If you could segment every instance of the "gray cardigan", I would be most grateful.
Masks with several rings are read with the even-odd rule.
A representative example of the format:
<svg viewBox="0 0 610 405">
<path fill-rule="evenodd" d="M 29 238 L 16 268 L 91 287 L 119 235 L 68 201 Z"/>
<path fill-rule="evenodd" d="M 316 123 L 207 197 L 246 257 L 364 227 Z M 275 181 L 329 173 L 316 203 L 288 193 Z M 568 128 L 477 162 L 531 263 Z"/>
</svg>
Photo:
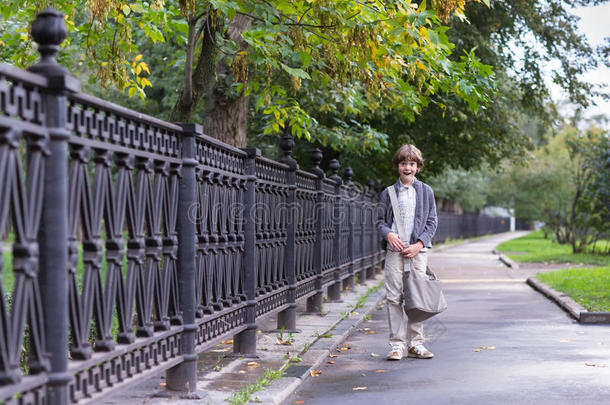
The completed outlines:
<svg viewBox="0 0 610 405">
<path fill-rule="evenodd" d="M 413 186 L 416 192 L 416 204 L 413 230 L 409 244 L 415 243 L 419 240 L 423 243 L 426 248 L 432 247 L 432 239 L 436 231 L 438 223 L 434 194 L 432 188 L 426 184 L 414 178 Z M 382 245 L 385 250 L 387 244 L 387 235 L 391 230 L 394 216 L 388 191 L 385 188 L 381 194 L 377 209 L 377 227 L 383 239 Z M 401 185 L 400 179 L 394 184 L 397 194 Z"/>
</svg>

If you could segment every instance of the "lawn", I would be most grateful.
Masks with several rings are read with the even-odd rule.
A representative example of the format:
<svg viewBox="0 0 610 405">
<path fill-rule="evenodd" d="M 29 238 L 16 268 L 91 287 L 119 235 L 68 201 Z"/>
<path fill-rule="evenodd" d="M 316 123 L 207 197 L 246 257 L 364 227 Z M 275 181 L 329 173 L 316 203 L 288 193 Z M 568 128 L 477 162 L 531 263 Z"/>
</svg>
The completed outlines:
<svg viewBox="0 0 610 405">
<path fill-rule="evenodd" d="M 590 311 L 601 312 L 610 312 L 610 266 L 606 266 L 595 268 L 578 268 L 566 269 L 548 273 L 538 273 L 537 278 L 557 290 L 567 294 Z"/>
<path fill-rule="evenodd" d="M 500 244 L 497 249 L 516 261 L 526 262 L 569 263 L 600 266 L 601 267 L 572 268 L 546 273 L 540 273 L 535 277 L 555 289 L 569 295 L 576 301 L 590 311 L 599 312 L 610 311 L 610 256 L 606 255 L 589 253 L 573 254 L 569 245 L 561 245 L 544 238 L 542 231 L 538 231 Z M 602 241 L 600 245 L 600 251 L 607 241 Z"/>
<path fill-rule="evenodd" d="M 573 254 L 570 245 L 561 245 L 550 240 L 544 238 L 542 231 L 536 231 L 525 236 L 508 241 L 501 244 L 496 249 L 506 254 L 512 259 L 518 262 L 537 262 L 582 264 L 606 266 L 610 266 L 610 256 L 606 255 L 586 253 Z M 607 241 L 603 241 L 599 243 L 600 249 Z"/>
</svg>

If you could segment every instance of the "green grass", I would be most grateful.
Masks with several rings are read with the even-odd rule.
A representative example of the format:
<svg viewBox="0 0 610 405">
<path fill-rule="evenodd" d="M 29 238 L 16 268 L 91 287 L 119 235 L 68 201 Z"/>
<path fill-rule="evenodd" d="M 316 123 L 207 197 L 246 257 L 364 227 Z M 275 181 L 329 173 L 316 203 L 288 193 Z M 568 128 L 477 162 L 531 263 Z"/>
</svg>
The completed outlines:
<svg viewBox="0 0 610 405">
<path fill-rule="evenodd" d="M 284 372 L 288 365 L 288 363 L 279 370 L 266 369 L 263 375 L 257 379 L 255 383 L 246 386 L 238 392 L 234 392 L 226 401 L 231 405 L 244 405 L 249 402 L 252 394 L 263 389 L 268 386 L 274 381 L 282 377 Z M 255 398 L 254 402 L 259 402 Z"/>
<path fill-rule="evenodd" d="M 593 268 L 578 268 L 566 269 L 548 273 L 541 273 L 537 275 L 537 278 L 557 290 L 569 295 L 576 301 L 590 311 L 599 312 L 610 312 L 610 266 Z"/>
<path fill-rule="evenodd" d="M 496 248 L 502 252 L 506 252 L 510 258 L 518 262 L 537 262 L 585 264 L 606 266 L 610 265 L 610 256 L 599 254 L 585 253 L 573 254 L 572 249 L 570 245 L 562 245 L 554 242 L 549 239 L 545 239 L 542 231 L 536 231 L 525 236 L 502 243 Z M 601 241 L 598 244 L 601 249 L 608 241 Z"/>
</svg>

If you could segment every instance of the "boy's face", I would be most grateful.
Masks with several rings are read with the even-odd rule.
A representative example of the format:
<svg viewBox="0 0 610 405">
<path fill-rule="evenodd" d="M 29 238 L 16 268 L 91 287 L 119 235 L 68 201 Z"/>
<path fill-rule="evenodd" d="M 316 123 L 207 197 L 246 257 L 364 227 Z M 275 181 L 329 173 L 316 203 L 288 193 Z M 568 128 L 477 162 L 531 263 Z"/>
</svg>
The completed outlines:
<svg viewBox="0 0 610 405">
<path fill-rule="evenodd" d="M 405 160 L 398 164 L 398 172 L 402 183 L 410 185 L 413 181 L 415 175 L 419 170 L 417 163 L 414 161 Z"/>
</svg>

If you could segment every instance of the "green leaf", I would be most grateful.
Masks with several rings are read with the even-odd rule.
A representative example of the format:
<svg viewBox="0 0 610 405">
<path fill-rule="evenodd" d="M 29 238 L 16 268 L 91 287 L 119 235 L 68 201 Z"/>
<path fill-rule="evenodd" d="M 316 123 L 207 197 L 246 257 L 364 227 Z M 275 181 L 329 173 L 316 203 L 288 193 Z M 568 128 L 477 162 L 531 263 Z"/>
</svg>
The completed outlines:
<svg viewBox="0 0 610 405">
<path fill-rule="evenodd" d="M 285 63 L 280 63 L 281 68 L 286 72 L 292 76 L 303 79 L 311 79 L 311 78 L 307 72 L 299 68 L 292 68 L 284 64 Z"/>
</svg>

